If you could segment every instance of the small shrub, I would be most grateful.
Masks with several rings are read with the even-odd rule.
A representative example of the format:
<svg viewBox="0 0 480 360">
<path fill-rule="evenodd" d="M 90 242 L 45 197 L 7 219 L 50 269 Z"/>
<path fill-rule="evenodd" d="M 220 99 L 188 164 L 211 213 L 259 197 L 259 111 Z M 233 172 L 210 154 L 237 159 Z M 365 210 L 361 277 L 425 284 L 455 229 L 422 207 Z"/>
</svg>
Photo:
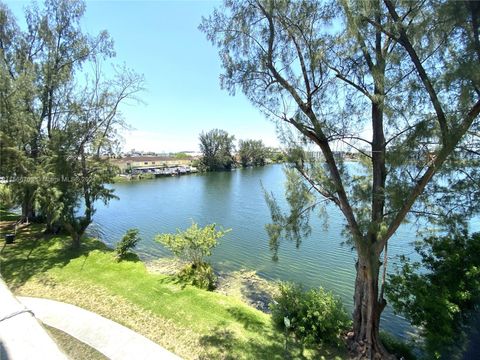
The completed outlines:
<svg viewBox="0 0 480 360">
<path fill-rule="evenodd" d="M 156 240 L 173 252 L 173 254 L 181 259 L 199 267 L 204 263 L 204 258 L 211 255 L 213 248 L 218 244 L 218 240 L 231 230 L 224 230 L 216 231 L 216 224 L 211 224 L 201 228 L 193 221 L 192 225 L 184 231 L 178 230 L 176 234 L 160 234 L 156 236 Z"/>
<path fill-rule="evenodd" d="M 125 234 L 122 239 L 117 245 L 115 250 L 117 254 L 116 256 L 117 260 L 120 260 L 125 258 L 130 251 L 131 250 L 136 247 L 137 243 L 142 239 L 138 236 L 140 230 L 136 229 L 129 229 Z"/>
<path fill-rule="evenodd" d="M 313 289 L 305 291 L 303 287 L 299 285 L 290 283 L 281 283 L 278 295 L 274 297 L 274 302 L 270 306 L 272 313 L 272 319 L 275 325 L 285 331 L 285 317 L 290 321 L 289 329 L 299 340 L 308 345 L 312 345 L 325 343 L 339 345 L 341 342 L 341 334 L 350 327 L 351 321 L 340 300 L 334 296 L 331 292 L 327 292 L 323 288 Z"/>
<path fill-rule="evenodd" d="M 217 278 L 210 264 L 206 263 L 203 263 L 199 265 L 189 264 L 183 268 L 177 276 L 180 281 L 184 284 L 192 285 L 199 288 L 211 291 L 215 289 L 216 282 Z"/>
<path fill-rule="evenodd" d="M 229 230 L 222 230 L 218 231 L 215 224 L 211 224 L 201 228 L 193 221 L 192 225 L 184 231 L 178 230 L 176 234 L 161 234 L 156 236 L 156 240 L 172 251 L 175 256 L 189 263 L 177 276 L 182 283 L 191 285 L 208 290 L 215 289 L 216 277 L 210 264 L 204 261 L 205 257 L 210 256 L 214 247 L 218 244 L 218 239 L 224 236 Z"/>
</svg>

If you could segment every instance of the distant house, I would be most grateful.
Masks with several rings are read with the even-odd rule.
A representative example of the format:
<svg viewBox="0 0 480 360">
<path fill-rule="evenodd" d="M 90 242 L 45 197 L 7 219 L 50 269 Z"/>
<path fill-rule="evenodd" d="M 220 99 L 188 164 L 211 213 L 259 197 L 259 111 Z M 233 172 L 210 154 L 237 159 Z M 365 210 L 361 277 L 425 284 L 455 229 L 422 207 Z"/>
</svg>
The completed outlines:
<svg viewBox="0 0 480 360">
<path fill-rule="evenodd" d="M 132 171 L 136 171 L 158 169 L 170 168 L 175 167 L 190 166 L 192 162 L 192 158 L 179 159 L 174 157 L 166 156 L 128 156 L 128 157 L 113 159 L 111 160 L 112 164 L 116 165 L 120 169 L 121 173 L 127 173 Z"/>
</svg>

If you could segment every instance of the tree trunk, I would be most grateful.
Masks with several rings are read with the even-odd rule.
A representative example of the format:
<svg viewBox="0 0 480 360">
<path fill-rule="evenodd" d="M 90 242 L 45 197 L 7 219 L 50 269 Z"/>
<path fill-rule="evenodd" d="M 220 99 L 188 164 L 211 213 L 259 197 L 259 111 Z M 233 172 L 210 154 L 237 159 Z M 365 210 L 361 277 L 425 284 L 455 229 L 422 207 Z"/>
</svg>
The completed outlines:
<svg viewBox="0 0 480 360">
<path fill-rule="evenodd" d="M 27 188 L 24 190 L 24 194 L 22 204 L 22 222 L 27 222 L 32 221 L 35 217 L 35 213 L 33 201 L 33 192 L 31 189 Z"/>
<path fill-rule="evenodd" d="M 77 233 L 78 232 L 73 232 L 72 234 L 71 232 L 72 244 L 72 248 L 75 249 L 80 249 L 81 243 L 81 234 Z"/>
<path fill-rule="evenodd" d="M 81 239 L 85 232 L 91 222 L 91 217 L 89 216 L 87 217 L 73 220 L 73 224 L 65 224 L 65 227 L 69 232 L 71 236 L 72 240 L 72 248 L 76 249 L 80 249 L 81 243 Z"/>
<path fill-rule="evenodd" d="M 46 227 L 44 233 L 47 234 L 55 235 L 59 233 L 62 229 L 61 224 L 60 224 L 57 222 L 53 222 L 53 223 L 47 219 L 46 223 Z"/>
<path fill-rule="evenodd" d="M 379 289 L 378 284 L 380 263 L 377 256 L 371 254 L 367 255 L 363 254 L 359 251 L 359 258 L 356 267 L 357 272 L 355 286 L 353 320 L 353 333 L 348 339 L 350 351 L 354 354 L 356 359 L 396 359 L 386 351 L 381 342 L 379 336 L 379 327 L 381 314 L 386 305 L 385 299 L 378 300 Z"/>
<path fill-rule="evenodd" d="M 72 240 L 71 247 L 76 250 L 80 249 L 81 243 L 81 238 L 84 232 L 80 231 L 79 231 L 75 218 L 72 223 L 66 222 L 63 223 L 63 227 L 68 231 Z"/>
</svg>

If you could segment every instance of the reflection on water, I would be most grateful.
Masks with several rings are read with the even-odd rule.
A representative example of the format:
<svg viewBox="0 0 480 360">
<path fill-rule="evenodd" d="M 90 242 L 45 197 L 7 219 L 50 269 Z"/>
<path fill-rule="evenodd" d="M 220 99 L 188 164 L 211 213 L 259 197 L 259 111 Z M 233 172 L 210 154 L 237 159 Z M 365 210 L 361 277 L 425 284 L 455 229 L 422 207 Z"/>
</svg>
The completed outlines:
<svg viewBox="0 0 480 360">
<path fill-rule="evenodd" d="M 269 191 L 273 192 L 282 206 L 286 206 L 283 196 L 284 175 L 280 164 L 261 168 L 237 170 L 230 172 L 224 172 L 164 178 L 124 184 L 115 184 L 116 194 L 121 200 L 111 202 L 107 207 L 99 203 L 94 222 L 89 231 L 113 247 L 128 228 L 139 228 L 142 240 L 138 247 L 139 255 L 146 259 L 169 255 L 168 251 L 154 241 L 155 233 L 175 232 L 177 228 L 187 228 L 193 219 L 201 225 L 215 223 L 232 230 L 221 241 L 210 260 L 218 270 L 237 270 L 243 268 L 255 270 L 262 276 L 269 279 L 294 281 L 309 286 L 322 286 L 335 292 L 351 310 L 353 303 L 354 267 L 355 255 L 348 246 L 342 246 L 341 232 L 344 226 L 344 221 L 338 209 L 331 205 L 327 207 L 328 217 L 328 228 L 324 228 L 323 220 L 313 215 L 311 219 L 312 234 L 302 241 L 302 245 L 297 249 L 294 243 L 284 242 L 280 245 L 278 262 L 272 262 L 264 225 L 270 221 L 269 210 L 264 201 L 261 183 Z M 413 253 L 412 243 L 415 239 L 415 232 L 412 226 L 403 225 L 390 243 L 389 252 L 391 256 Z M 407 323 L 387 308 L 384 314 L 383 327 L 402 336 L 409 328 Z"/>
</svg>

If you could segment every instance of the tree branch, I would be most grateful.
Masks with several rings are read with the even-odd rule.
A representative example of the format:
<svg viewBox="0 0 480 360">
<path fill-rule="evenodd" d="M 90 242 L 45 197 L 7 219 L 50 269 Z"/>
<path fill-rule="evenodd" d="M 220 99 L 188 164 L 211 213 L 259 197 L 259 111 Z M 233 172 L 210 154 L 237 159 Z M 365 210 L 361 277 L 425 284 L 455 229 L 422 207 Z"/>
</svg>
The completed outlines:
<svg viewBox="0 0 480 360">
<path fill-rule="evenodd" d="M 468 130 L 471 125 L 480 112 L 480 99 L 474 105 L 469 112 L 468 112 L 462 125 L 454 135 L 447 145 L 443 145 L 432 164 L 428 167 L 426 171 L 411 191 L 405 200 L 404 204 L 391 223 L 384 237 L 383 242 L 387 241 L 396 231 L 420 194 L 421 194 L 436 172 L 438 168 L 440 168 L 457 145 L 463 136 Z"/>
<path fill-rule="evenodd" d="M 305 60 L 300 47 L 295 36 L 292 31 L 290 31 L 289 27 L 290 26 L 285 23 L 282 25 L 286 28 L 287 32 L 292 40 L 294 44 L 300 64 L 303 77 L 306 90 L 307 98 L 307 104 L 311 104 L 312 102 L 312 96 L 310 82 L 308 74 L 306 67 Z M 288 19 L 283 19 L 286 20 L 288 23 Z"/>
<path fill-rule="evenodd" d="M 302 168 L 298 166 L 294 166 L 311 186 L 316 191 L 327 200 L 329 200 L 333 202 L 338 206 L 340 205 L 339 199 L 336 197 L 331 193 L 325 189 L 319 188 L 318 186 Z"/>
<path fill-rule="evenodd" d="M 373 101 L 373 98 L 369 92 L 364 88 L 358 84 L 347 78 L 336 68 L 332 66 L 328 65 L 327 65 L 331 70 L 335 71 L 336 75 L 335 76 L 350 85 L 356 89 L 364 95 L 370 100 Z"/>
<path fill-rule="evenodd" d="M 361 241 L 363 237 L 352 209 L 349 203 L 337 165 L 327 139 L 317 119 L 310 106 L 304 103 L 291 84 L 286 81 L 276 69 L 273 63 L 273 49 L 275 34 L 275 29 L 273 19 L 260 2 L 257 2 L 258 7 L 267 19 L 269 26 L 267 66 L 278 81 L 292 96 L 300 108 L 310 120 L 316 131 L 307 131 L 303 125 L 292 119 L 292 124 L 303 134 L 309 138 L 320 147 L 322 151 L 329 169 L 332 180 L 335 185 L 339 200 L 339 207 L 344 214 L 354 237 L 357 241 Z"/>
<path fill-rule="evenodd" d="M 395 40 L 405 48 L 415 66 L 416 70 L 428 93 L 431 101 L 436 113 L 442 135 L 442 142 L 445 146 L 449 140 L 449 131 L 445 114 L 436 92 L 429 77 L 426 72 L 407 34 L 393 3 L 389 0 L 383 0 L 390 14 L 395 22 L 398 26 L 400 36 Z"/>
</svg>

